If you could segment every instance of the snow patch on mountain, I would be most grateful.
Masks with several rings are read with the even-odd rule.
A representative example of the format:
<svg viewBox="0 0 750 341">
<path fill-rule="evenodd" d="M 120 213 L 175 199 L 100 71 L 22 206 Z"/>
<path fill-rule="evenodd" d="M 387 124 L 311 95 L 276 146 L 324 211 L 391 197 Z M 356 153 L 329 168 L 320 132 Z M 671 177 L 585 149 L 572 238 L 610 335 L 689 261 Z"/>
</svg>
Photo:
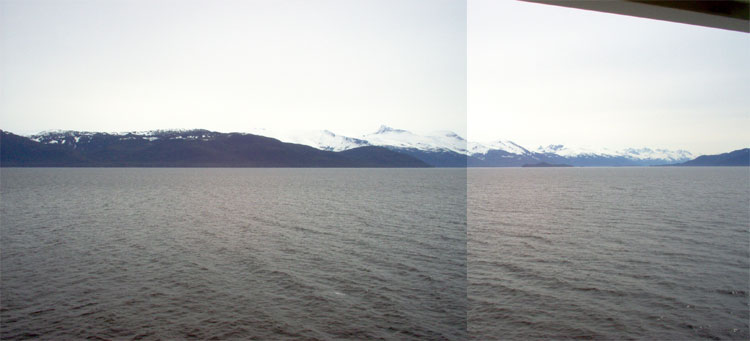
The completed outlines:
<svg viewBox="0 0 750 341">
<path fill-rule="evenodd" d="M 68 143 L 74 145 L 81 143 L 90 142 L 95 135 L 100 135 L 118 137 L 119 140 L 144 140 L 153 141 L 161 139 L 177 139 L 196 140 L 200 139 L 206 141 L 213 137 L 215 133 L 207 130 L 199 129 L 164 129 L 160 130 L 138 131 L 114 132 L 109 133 L 105 132 L 74 131 L 72 130 L 50 130 L 41 132 L 27 137 L 34 141 L 46 144 L 64 144 Z"/>
</svg>

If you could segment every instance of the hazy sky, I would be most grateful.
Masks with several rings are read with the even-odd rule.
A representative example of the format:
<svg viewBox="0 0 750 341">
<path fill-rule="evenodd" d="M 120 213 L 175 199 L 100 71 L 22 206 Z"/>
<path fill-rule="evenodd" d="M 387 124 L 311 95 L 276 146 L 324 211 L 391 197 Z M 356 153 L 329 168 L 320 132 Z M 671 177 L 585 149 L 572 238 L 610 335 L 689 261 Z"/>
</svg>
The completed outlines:
<svg viewBox="0 0 750 341">
<path fill-rule="evenodd" d="M 616 148 L 645 146 L 688 150 L 695 153 L 719 153 L 750 146 L 750 35 L 738 32 L 525 2 L 488 0 L 469 0 L 468 5 L 468 127 L 470 140 L 509 139 L 533 149 L 540 145 L 563 144 Z"/>
<path fill-rule="evenodd" d="M 382 124 L 413 130 L 451 130 L 466 135 L 466 2 L 451 0 L 307 0 L 169 1 L 161 0 L 127 1 L 1 0 L 0 11 L 0 128 L 16 133 L 27 134 L 49 129 L 109 131 L 146 130 L 164 128 L 203 128 L 221 131 L 247 131 L 255 128 L 278 129 L 328 129 L 344 135 L 358 135 L 375 131 Z"/>
<path fill-rule="evenodd" d="M 48 129 L 119 131 L 171 128 L 203 128 L 221 131 L 328 129 L 351 137 L 371 132 L 383 124 L 415 131 L 452 130 L 475 141 L 509 139 L 530 148 L 550 143 L 615 148 L 643 146 L 686 149 L 696 153 L 718 153 L 750 145 L 750 34 L 632 17 L 516 1 L 476 0 L 464 0 L 415 0 L 133 1 L 14 1 L 0 0 L 0 128 L 25 135 Z"/>
</svg>

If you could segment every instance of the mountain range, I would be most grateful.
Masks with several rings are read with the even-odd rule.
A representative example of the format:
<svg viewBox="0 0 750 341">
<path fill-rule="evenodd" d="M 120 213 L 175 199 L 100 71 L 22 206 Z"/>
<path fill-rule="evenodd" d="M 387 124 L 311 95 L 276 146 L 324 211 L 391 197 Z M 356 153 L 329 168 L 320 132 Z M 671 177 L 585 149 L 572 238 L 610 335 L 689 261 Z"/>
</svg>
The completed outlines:
<svg viewBox="0 0 750 341">
<path fill-rule="evenodd" d="M 336 152 L 321 150 L 308 146 L 282 142 L 272 138 L 249 134 L 212 132 L 207 130 L 173 130 L 169 131 L 134 132 L 116 134 L 93 132 L 63 131 L 41 133 L 30 137 L 24 137 L 0 130 L 0 166 L 63 167 L 71 166 L 86 167 L 431 167 L 421 160 L 378 146 L 363 146 Z"/>
<path fill-rule="evenodd" d="M 339 135 L 327 130 L 317 130 L 281 133 L 260 129 L 245 133 L 221 133 L 201 129 L 185 130 L 162 130 L 115 133 L 72 131 L 49 131 L 25 137 L 2 131 L 0 165 L 5 166 L 213 166 L 263 167 L 518 167 L 533 164 L 563 164 L 575 166 L 640 166 L 689 164 L 694 157 L 689 151 L 645 148 L 629 148 L 618 150 L 577 148 L 561 145 L 540 146 L 534 149 L 526 148 L 511 141 L 500 139 L 484 143 L 468 141 L 456 133 L 446 131 L 418 134 L 405 130 L 382 126 L 375 132 L 356 137 Z"/>
<path fill-rule="evenodd" d="M 437 167 L 519 167 L 525 164 L 547 163 L 554 164 L 567 164 L 575 166 L 644 166 L 674 164 L 690 160 L 695 157 L 688 151 L 645 148 L 630 148 L 619 150 L 577 148 L 561 145 L 541 146 L 535 149 L 526 148 L 512 141 L 500 139 L 488 142 L 468 141 L 456 133 L 449 131 L 439 131 L 423 134 L 418 134 L 405 130 L 382 126 L 376 132 L 356 137 L 341 136 L 327 130 L 315 130 L 290 133 L 280 133 L 267 130 L 255 130 L 256 134 L 273 137 L 283 141 L 303 144 L 324 150 L 339 151 L 368 145 L 380 146 L 415 157 Z"/>
</svg>

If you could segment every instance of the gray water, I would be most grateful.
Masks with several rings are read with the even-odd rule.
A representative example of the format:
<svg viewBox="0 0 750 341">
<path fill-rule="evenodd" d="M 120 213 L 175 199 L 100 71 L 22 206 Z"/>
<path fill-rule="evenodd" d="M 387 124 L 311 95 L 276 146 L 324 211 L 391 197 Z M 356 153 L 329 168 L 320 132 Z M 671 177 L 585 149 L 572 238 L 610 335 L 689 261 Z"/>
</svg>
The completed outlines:
<svg viewBox="0 0 750 341">
<path fill-rule="evenodd" d="M 568 168 L 562 169 L 468 169 L 437 169 L 1 169 L 0 174 L 0 336 L 4 339 L 40 338 L 45 339 L 466 339 L 749 339 L 750 297 L 750 175 L 747 168 Z"/>
<path fill-rule="evenodd" d="M 0 336 L 4 339 L 35 337 L 46 339 L 248 339 L 375 339 L 466 339 L 466 171 L 457 169 L 109 169 L 3 169 L 0 173 Z"/>
<path fill-rule="evenodd" d="M 529 169 L 468 169 L 468 217 L 469 335 L 475 339 L 613 339 L 684 340 L 688 339 L 749 340 L 750 226 L 750 174 L 747 167 L 734 168 L 583 168 Z"/>
</svg>

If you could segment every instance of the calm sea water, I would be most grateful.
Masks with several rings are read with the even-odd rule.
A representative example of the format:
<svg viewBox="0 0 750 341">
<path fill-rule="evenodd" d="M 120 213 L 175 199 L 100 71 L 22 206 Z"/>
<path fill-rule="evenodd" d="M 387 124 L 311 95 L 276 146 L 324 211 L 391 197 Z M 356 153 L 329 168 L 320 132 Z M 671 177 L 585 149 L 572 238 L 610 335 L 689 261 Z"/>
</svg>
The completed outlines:
<svg viewBox="0 0 750 341">
<path fill-rule="evenodd" d="M 439 169 L 2 169 L 0 176 L 0 318 L 2 339 L 37 337 L 49 339 L 93 338 L 162 339 L 328 339 L 337 338 L 364 339 L 466 339 L 467 284 L 466 263 L 466 170 Z"/>
<path fill-rule="evenodd" d="M 468 174 L 468 249 L 469 302 L 468 323 L 470 337 L 476 339 L 642 339 L 665 340 L 706 339 L 749 339 L 750 245 L 750 174 L 746 168 L 557 168 L 553 169 L 469 169 Z"/>
</svg>

